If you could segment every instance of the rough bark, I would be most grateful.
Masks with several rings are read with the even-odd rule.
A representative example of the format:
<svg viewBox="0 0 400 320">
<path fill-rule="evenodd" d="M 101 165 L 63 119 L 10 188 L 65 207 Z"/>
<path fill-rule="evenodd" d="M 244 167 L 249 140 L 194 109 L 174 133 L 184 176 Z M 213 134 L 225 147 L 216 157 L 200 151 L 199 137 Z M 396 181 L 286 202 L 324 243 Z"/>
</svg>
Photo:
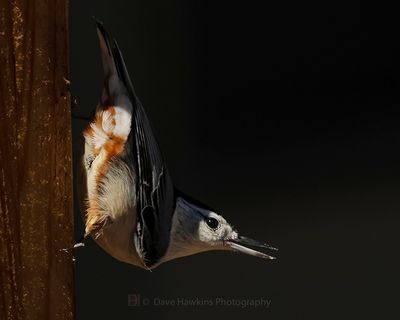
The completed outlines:
<svg viewBox="0 0 400 320">
<path fill-rule="evenodd" d="M 0 319 L 73 319 L 73 264 L 71 253 L 60 252 L 59 249 L 71 246 L 73 242 L 72 185 L 70 103 L 68 72 L 68 0 L 0 0 Z"/>
</svg>

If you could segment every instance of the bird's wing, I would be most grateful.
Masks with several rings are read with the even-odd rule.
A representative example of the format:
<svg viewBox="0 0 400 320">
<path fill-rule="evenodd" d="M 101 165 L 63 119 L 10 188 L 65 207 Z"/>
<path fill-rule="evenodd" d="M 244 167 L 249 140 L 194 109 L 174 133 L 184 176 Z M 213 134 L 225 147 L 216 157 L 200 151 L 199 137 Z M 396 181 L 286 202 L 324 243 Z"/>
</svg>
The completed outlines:
<svg viewBox="0 0 400 320">
<path fill-rule="evenodd" d="M 136 95 L 121 53 L 115 40 L 111 41 L 102 24 L 97 21 L 97 26 L 104 69 L 106 75 L 106 85 L 110 87 L 105 89 L 107 99 L 115 100 L 112 96 L 114 91 L 115 81 L 107 81 L 116 74 L 119 81 L 125 88 L 132 105 L 131 118 L 131 129 L 129 135 L 128 142 L 132 149 L 132 155 L 135 175 L 137 202 L 137 231 L 134 239 L 137 250 L 148 267 L 157 262 L 165 253 L 168 247 L 172 216 L 174 205 L 174 191 L 172 182 L 151 125 L 143 107 Z"/>
</svg>

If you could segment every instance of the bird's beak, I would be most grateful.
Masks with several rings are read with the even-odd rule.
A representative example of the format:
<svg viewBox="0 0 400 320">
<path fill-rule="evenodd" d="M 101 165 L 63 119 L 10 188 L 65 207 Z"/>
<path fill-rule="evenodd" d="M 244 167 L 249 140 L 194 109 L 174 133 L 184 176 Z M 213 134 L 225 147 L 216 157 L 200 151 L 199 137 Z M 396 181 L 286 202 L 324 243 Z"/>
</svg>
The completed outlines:
<svg viewBox="0 0 400 320">
<path fill-rule="evenodd" d="M 234 251 L 266 259 L 272 259 L 270 260 L 277 259 L 274 257 L 266 254 L 258 249 L 262 248 L 263 249 L 267 249 L 275 251 L 279 250 L 271 246 L 249 238 L 241 236 L 237 236 L 239 237 L 236 239 L 232 239 L 225 242 L 227 246 L 231 248 Z M 254 249 L 250 248 L 253 247 Z"/>
</svg>

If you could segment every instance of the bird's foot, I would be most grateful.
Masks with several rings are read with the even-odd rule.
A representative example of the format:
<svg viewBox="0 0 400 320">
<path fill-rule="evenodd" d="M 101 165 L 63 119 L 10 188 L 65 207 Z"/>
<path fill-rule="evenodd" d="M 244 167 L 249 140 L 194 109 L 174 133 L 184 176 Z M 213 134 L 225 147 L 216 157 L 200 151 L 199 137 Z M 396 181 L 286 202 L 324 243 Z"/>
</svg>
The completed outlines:
<svg viewBox="0 0 400 320">
<path fill-rule="evenodd" d="M 71 247 L 67 248 L 63 248 L 58 251 L 66 252 L 70 252 L 80 247 L 84 247 L 85 246 L 84 239 L 85 241 L 85 236 L 83 236 Z"/>
</svg>

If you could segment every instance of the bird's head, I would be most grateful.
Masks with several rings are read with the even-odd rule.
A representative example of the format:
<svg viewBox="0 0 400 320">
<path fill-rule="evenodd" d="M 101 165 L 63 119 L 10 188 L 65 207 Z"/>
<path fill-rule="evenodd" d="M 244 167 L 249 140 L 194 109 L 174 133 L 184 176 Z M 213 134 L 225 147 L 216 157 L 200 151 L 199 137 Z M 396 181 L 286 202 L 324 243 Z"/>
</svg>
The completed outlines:
<svg viewBox="0 0 400 320">
<path fill-rule="evenodd" d="M 206 251 L 217 250 L 234 251 L 266 259 L 275 259 L 275 258 L 261 251 L 267 249 L 276 251 L 276 249 L 264 243 L 242 236 L 220 215 L 213 210 L 201 204 L 194 200 L 178 196 L 176 202 L 176 207 L 173 219 L 169 249 L 162 262 L 177 258 Z"/>
</svg>

